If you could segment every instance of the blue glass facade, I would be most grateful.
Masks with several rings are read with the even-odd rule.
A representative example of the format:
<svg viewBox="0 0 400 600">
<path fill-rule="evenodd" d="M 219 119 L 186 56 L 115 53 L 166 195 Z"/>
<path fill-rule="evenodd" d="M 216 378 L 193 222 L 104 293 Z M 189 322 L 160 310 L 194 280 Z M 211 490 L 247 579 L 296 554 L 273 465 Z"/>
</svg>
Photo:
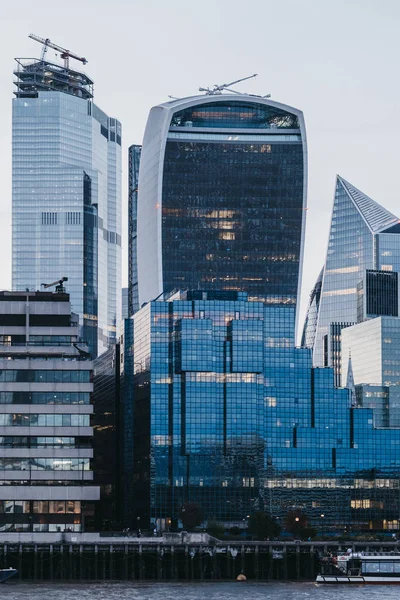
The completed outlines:
<svg viewBox="0 0 400 600">
<path fill-rule="evenodd" d="M 128 185 L 128 274 L 128 299 L 127 314 L 122 317 L 127 318 L 135 313 L 139 308 L 138 283 L 137 246 L 137 207 L 138 195 L 139 173 L 141 150 L 141 146 L 137 145 L 131 145 L 128 150 L 129 162 Z"/>
<path fill-rule="evenodd" d="M 337 178 L 328 247 L 322 283 L 321 293 L 318 310 L 318 320 L 313 349 L 313 362 L 315 366 L 333 365 L 329 342 L 324 350 L 324 337 L 329 336 L 330 323 L 357 323 L 357 286 L 364 277 L 366 269 L 389 271 L 400 271 L 400 229 L 397 217 L 389 212 L 342 178 L 338 176 Z"/>
<path fill-rule="evenodd" d="M 82 339 L 87 342 L 93 355 L 100 353 L 116 340 L 116 327 L 120 320 L 121 308 L 121 181 L 121 125 L 116 119 L 110 118 L 94 104 L 87 88 L 93 83 L 85 76 L 53 64 L 31 60 L 28 64 L 18 60 L 16 97 L 13 101 L 13 258 L 12 281 L 13 289 L 38 290 L 43 282 L 49 283 L 66 275 L 73 309 L 79 316 Z M 60 80 L 69 82 L 69 86 L 59 85 Z M 71 87 L 74 80 L 77 88 Z"/>
<path fill-rule="evenodd" d="M 237 522 L 256 510 L 269 510 L 279 521 L 294 506 L 305 511 L 313 523 L 319 526 L 323 513 L 325 526 L 397 527 L 399 512 L 400 431 L 395 429 L 374 429 L 372 409 L 351 406 L 349 390 L 334 388 L 333 369 L 312 368 L 310 350 L 294 348 L 292 334 L 295 317 L 295 307 L 248 301 L 244 292 L 186 292 L 175 299 L 150 302 L 134 316 L 134 452 L 130 455 L 132 471 L 125 470 L 125 477 L 132 482 L 130 506 L 134 506 L 132 525 L 139 516 L 143 524 L 151 522 L 163 527 L 176 522 L 180 506 L 187 500 L 198 502 L 203 508 L 206 518 Z"/>
<path fill-rule="evenodd" d="M 305 222 L 307 175 L 307 149 L 303 114 L 297 109 L 267 99 L 243 95 L 223 94 L 219 96 L 200 96 L 172 101 L 153 108 L 150 113 L 141 152 L 137 204 L 137 236 L 133 235 L 136 246 L 139 304 L 179 289 L 227 290 L 248 292 L 250 298 L 273 304 L 287 304 L 296 306 L 300 286 Z M 135 178 L 135 160 L 131 154 L 132 182 Z M 136 197 L 132 196 L 132 211 L 136 206 Z M 132 278 L 132 291 L 136 283 Z"/>
</svg>

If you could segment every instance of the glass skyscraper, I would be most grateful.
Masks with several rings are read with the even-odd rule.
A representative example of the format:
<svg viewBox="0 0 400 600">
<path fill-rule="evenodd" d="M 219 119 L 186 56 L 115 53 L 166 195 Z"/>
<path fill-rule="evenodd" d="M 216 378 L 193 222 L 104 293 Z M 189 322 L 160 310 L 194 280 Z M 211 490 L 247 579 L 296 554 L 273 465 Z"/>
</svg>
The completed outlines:
<svg viewBox="0 0 400 600">
<path fill-rule="evenodd" d="M 126 422 L 134 423 L 134 449 L 126 446 L 124 477 L 127 487 L 125 503 L 126 526 L 134 526 L 139 520 L 144 527 L 151 524 L 163 529 L 177 524 L 180 507 L 186 502 L 195 502 L 202 507 L 205 519 L 233 523 L 242 522 L 256 510 L 266 510 L 282 524 L 287 511 L 300 507 L 316 527 L 321 528 L 321 513 L 324 518 L 323 527 L 341 528 L 350 524 L 358 528 L 386 529 L 399 527 L 399 497 L 400 437 L 398 429 L 374 429 L 372 409 L 352 406 L 350 390 L 334 388 L 333 369 L 312 368 L 310 350 L 295 348 L 290 340 L 295 318 L 295 307 L 270 305 L 250 300 L 244 292 L 193 291 L 174 295 L 167 301 L 153 301 L 138 311 L 133 317 L 134 337 L 134 419 L 130 413 L 132 404 L 125 403 Z M 127 345 L 127 359 L 132 360 L 130 341 Z"/>
<path fill-rule="evenodd" d="M 93 103 L 93 81 L 81 72 L 46 61 L 30 59 L 17 59 L 15 97 L 13 101 L 13 254 L 12 283 L 13 289 L 36 290 L 44 283 L 50 283 L 62 277 L 68 277 L 67 289 L 70 294 L 73 310 L 79 315 L 81 336 L 88 344 L 93 355 L 100 354 L 116 339 L 116 329 L 121 313 L 121 180 L 121 124 L 115 119 L 109 117 Z"/>
<path fill-rule="evenodd" d="M 368 269 L 386 271 L 400 271 L 400 223 L 398 218 L 339 176 L 337 176 L 336 186 L 327 254 L 324 268 L 318 308 L 317 325 L 315 329 L 315 303 L 310 304 L 303 337 L 305 345 L 313 349 L 313 362 L 315 366 L 333 365 L 332 348 L 330 337 L 330 327 L 332 323 L 349 325 L 357 322 L 357 287 Z"/>
<path fill-rule="evenodd" d="M 260 97 L 227 94 L 207 95 L 174 100 L 152 108 L 147 124 L 140 159 L 137 207 L 137 238 L 132 253 L 132 262 L 137 264 L 137 277 L 134 269 L 130 269 L 132 290 L 138 285 L 138 305 L 178 289 L 228 290 L 248 292 L 250 298 L 268 303 L 296 305 L 300 287 L 306 207 L 307 159 L 305 128 L 303 114 L 297 109 Z M 131 201 L 131 212 L 136 210 L 136 202 Z M 132 156 L 132 170 L 137 166 Z"/>
</svg>

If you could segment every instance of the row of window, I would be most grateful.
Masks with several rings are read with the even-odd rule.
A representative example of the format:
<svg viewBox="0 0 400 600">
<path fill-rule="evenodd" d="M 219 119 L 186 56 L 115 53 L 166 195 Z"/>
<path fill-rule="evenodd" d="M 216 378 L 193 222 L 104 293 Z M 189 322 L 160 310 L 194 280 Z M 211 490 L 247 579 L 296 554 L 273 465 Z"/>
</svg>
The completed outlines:
<svg viewBox="0 0 400 600">
<path fill-rule="evenodd" d="M 46 501 L 42 500 L 38 501 L 28 501 L 0 500 L 0 514 L 63 514 L 79 514 L 81 511 L 81 501 L 66 500 Z"/>
<path fill-rule="evenodd" d="M 77 532 L 81 531 L 81 525 L 76 523 L 70 524 L 71 523 L 49 524 L 33 523 L 32 525 L 28 523 L 0 523 L 0 532 L 27 532 L 31 531 L 36 532 Z"/>
<path fill-rule="evenodd" d="M 90 393 L 86 392 L 22 392 L 18 391 L 16 392 L 0 392 L 0 404 L 53 404 L 57 405 L 64 404 L 79 404 L 90 405 Z"/>
<path fill-rule="evenodd" d="M 45 436 L 0 436 L 0 448 L 92 448 L 91 438 L 59 437 Z"/>
<path fill-rule="evenodd" d="M 90 415 L 62 414 L 32 414 L 8 413 L 6 414 L 0 414 L 0 426 L 4 427 L 11 426 L 56 427 L 86 427 L 90 426 Z"/>
<path fill-rule="evenodd" d="M 40 471 L 44 470 L 73 471 L 82 471 L 90 469 L 90 458 L 35 458 L 29 458 L 31 459 L 19 458 L 0 458 L 0 470 Z"/>
<path fill-rule="evenodd" d="M 87 370 L 34 370 L 11 369 L 7 370 L 0 370 L 0 382 L 30 382 L 53 383 L 85 383 L 90 382 L 91 371 Z"/>
</svg>

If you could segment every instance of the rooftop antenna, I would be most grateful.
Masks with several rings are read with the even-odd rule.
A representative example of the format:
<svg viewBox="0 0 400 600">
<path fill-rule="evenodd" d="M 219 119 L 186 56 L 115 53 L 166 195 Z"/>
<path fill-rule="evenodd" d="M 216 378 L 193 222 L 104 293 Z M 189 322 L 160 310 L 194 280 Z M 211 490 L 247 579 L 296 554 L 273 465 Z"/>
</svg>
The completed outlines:
<svg viewBox="0 0 400 600">
<path fill-rule="evenodd" d="M 64 67 L 69 70 L 69 59 L 72 58 L 81 62 L 85 65 L 88 62 L 86 58 L 80 57 L 74 53 L 69 50 L 62 47 L 51 42 L 49 38 L 44 39 L 34 34 L 29 34 L 29 38 L 30 38 L 42 44 L 43 44 L 42 54 L 41 60 L 43 61 L 45 57 L 47 50 L 49 47 L 59 52 L 61 57 L 64 61 Z"/>
<path fill-rule="evenodd" d="M 243 93 L 236 90 L 231 89 L 230 86 L 234 85 L 243 81 L 256 77 L 259 74 L 252 74 L 252 75 L 233 81 L 229 83 L 218 85 L 214 85 L 213 88 L 204 88 L 200 87 L 199 90 L 204 92 L 208 95 L 220 95 L 224 89 L 236 94 L 243 95 Z"/>
</svg>

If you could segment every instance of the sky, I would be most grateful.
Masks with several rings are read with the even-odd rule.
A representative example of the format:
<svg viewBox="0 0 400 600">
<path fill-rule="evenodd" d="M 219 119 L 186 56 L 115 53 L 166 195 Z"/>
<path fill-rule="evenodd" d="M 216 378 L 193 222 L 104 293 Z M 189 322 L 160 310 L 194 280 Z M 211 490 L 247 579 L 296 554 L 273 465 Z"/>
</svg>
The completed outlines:
<svg viewBox="0 0 400 600">
<path fill-rule="evenodd" d="M 3 125 L 0 129 L 1 185 L 0 221 L 0 289 L 11 288 L 11 109 L 13 93 L 14 57 L 32 58 L 40 56 L 41 46 L 27 36 L 34 33 L 87 58 L 89 63 L 83 68 L 95 82 L 95 101 L 105 112 L 121 120 L 123 129 L 123 284 L 127 285 L 127 148 L 141 142 L 149 110 L 152 106 L 168 100 L 168 95 L 180 97 L 198 94 L 198 88 L 224 83 L 258 72 L 258 77 L 236 86 L 239 91 L 263 95 L 270 93 L 272 99 L 301 109 L 305 115 L 309 155 L 309 184 L 305 257 L 303 273 L 302 314 L 305 310 L 309 294 L 325 258 L 336 173 L 340 175 L 395 214 L 399 214 L 400 92 L 399 61 L 400 39 L 400 2 L 396 0 L 254 0 L 247 2 L 236 0 L 70 0 L 66 2 L 20 0 L 2 3 L 0 49 L 0 110 Z"/>
</svg>

